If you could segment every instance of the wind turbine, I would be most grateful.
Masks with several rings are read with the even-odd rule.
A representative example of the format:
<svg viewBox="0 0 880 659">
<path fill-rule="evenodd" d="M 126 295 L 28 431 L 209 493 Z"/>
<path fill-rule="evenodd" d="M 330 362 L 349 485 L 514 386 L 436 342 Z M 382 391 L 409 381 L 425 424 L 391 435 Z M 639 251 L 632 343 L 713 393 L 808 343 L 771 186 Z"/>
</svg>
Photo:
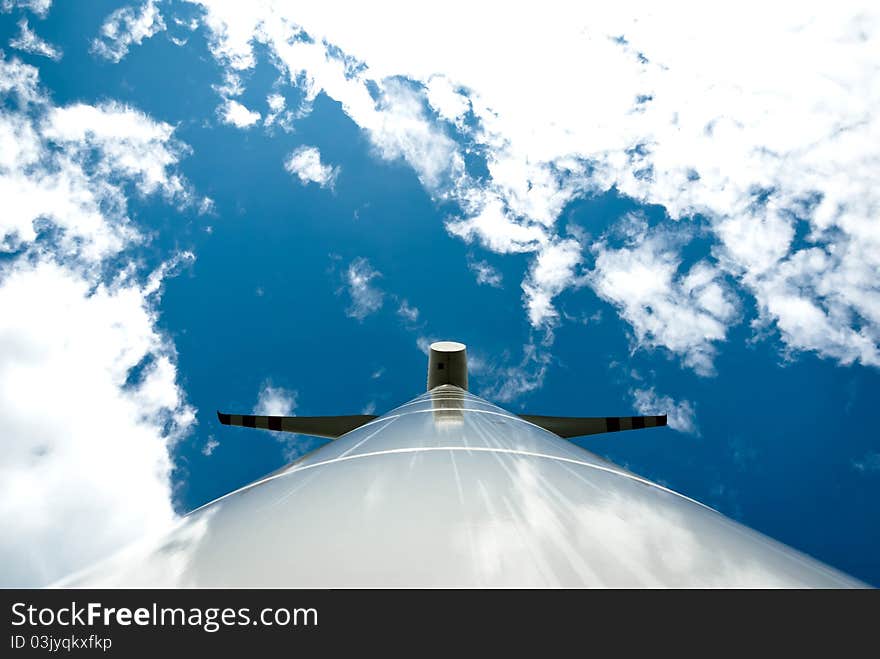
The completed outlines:
<svg viewBox="0 0 880 659">
<path fill-rule="evenodd" d="M 218 413 L 221 424 L 322 436 L 334 440 L 281 469 L 193 511 L 160 537 L 148 538 L 92 568 L 70 578 L 60 585 L 339 587 L 388 586 L 857 587 L 865 584 L 746 527 L 702 504 L 611 463 L 568 441 L 570 437 L 665 426 L 666 416 L 602 417 L 561 417 L 514 414 L 468 392 L 467 350 L 464 344 L 446 341 L 430 345 L 426 392 L 384 414 L 323 417 L 269 416 Z"/>
</svg>

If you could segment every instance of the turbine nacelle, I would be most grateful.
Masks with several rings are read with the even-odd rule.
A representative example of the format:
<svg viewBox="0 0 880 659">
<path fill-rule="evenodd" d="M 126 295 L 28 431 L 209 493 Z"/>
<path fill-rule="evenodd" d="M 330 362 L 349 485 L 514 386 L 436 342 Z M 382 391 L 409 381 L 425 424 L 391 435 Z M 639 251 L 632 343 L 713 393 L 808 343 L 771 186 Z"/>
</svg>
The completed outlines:
<svg viewBox="0 0 880 659">
<path fill-rule="evenodd" d="M 468 390 L 467 350 L 464 344 L 452 341 L 439 341 L 430 345 L 428 353 L 427 392 L 432 392 L 434 417 L 437 422 L 455 423 L 461 419 L 462 401 L 461 392 Z M 325 416 L 319 417 L 243 415 L 217 412 L 221 424 L 281 431 L 325 437 L 335 439 L 378 418 L 374 415 Z M 662 426 L 667 425 L 667 415 L 612 417 L 562 417 L 520 414 L 520 418 L 560 437 L 565 438 Z"/>
</svg>

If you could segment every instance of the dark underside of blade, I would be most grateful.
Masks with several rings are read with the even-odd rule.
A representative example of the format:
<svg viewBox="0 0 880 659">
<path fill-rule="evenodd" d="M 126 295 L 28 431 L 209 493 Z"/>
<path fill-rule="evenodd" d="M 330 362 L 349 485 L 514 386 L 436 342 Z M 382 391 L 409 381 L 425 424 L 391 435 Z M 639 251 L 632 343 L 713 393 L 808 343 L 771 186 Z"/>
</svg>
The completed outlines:
<svg viewBox="0 0 880 659">
<path fill-rule="evenodd" d="M 663 426 L 667 425 L 667 415 L 645 416 L 611 417 L 559 417 L 522 414 L 517 416 L 531 423 L 547 430 L 563 438 L 569 438 L 588 435 Z"/>
<path fill-rule="evenodd" d="M 315 417 L 293 416 L 274 416 L 227 414 L 217 411 L 219 422 L 226 425 L 272 430 L 317 436 L 335 439 L 377 418 L 375 415 L 321 416 Z"/>
<path fill-rule="evenodd" d="M 335 439 L 376 419 L 375 415 L 322 416 L 315 417 L 225 414 L 218 411 L 218 420 L 225 425 L 254 428 L 317 436 Z M 566 438 L 663 426 L 667 425 L 667 415 L 614 417 L 561 417 L 522 414 L 520 418 L 562 437 Z"/>
</svg>

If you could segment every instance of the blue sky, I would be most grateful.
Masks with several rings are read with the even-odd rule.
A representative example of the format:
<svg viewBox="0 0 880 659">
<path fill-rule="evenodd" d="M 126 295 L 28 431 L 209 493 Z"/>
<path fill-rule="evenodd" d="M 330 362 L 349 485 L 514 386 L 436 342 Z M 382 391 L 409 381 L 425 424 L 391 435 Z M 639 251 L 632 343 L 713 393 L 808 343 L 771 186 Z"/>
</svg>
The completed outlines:
<svg viewBox="0 0 880 659">
<path fill-rule="evenodd" d="M 472 390 L 514 411 L 571 416 L 669 412 L 671 428 L 578 440 L 582 446 L 871 583 L 880 584 L 877 502 L 880 498 L 880 442 L 874 421 L 879 386 L 877 205 L 858 181 L 875 148 L 843 127 L 878 125 L 862 86 L 847 88 L 857 103 L 826 110 L 819 163 L 799 145 L 813 141 L 811 114 L 793 113 L 784 137 L 767 118 L 786 112 L 759 85 L 784 84 L 781 77 L 762 80 L 721 47 L 706 59 L 719 67 L 716 88 L 737 80 L 752 94 L 685 97 L 680 81 L 706 77 L 655 39 L 668 28 L 658 16 L 637 27 L 626 16 L 572 18 L 589 27 L 571 47 L 607 60 L 569 61 L 548 73 L 556 86 L 516 72 L 523 64 L 501 35 L 485 32 L 485 48 L 500 52 L 495 64 L 475 60 L 472 75 L 453 53 L 403 57 L 417 27 L 375 19 L 373 38 L 358 36 L 314 9 L 240 8 L 196 3 L 7 3 L 0 14 L 6 147 L 15 157 L 0 170 L 14 209 L 1 224 L 0 295 L 20 319 L 0 327 L 0 405 L 10 424 L 6 499 L 18 502 L 2 518 L 21 533 L 3 543 L 4 584 L 47 582 L 279 466 L 324 441 L 219 427 L 214 412 L 270 409 L 306 415 L 382 412 L 418 394 L 424 386 L 425 342 L 445 338 L 469 344 Z M 24 197 L 47 193 L 65 167 L 74 167 L 77 190 L 97 197 L 94 206 L 30 208 Z M 808 59 L 792 86 L 842 65 L 827 33 L 794 31 L 803 51 L 827 48 L 827 59 Z M 94 441 L 87 425 L 101 409 L 119 410 L 116 426 Z M 818 113 L 824 91 L 785 90 Z M 547 19 L 535 31 L 563 42 L 573 36 Z M 57 531 L 61 515 L 83 520 L 78 531 Z M 853 20 L 844 7 L 834 21 L 851 37 Z M 613 88 L 597 62 L 625 81 Z M 15 72 L 34 70 L 40 82 L 22 82 Z M 95 42 L 107 25 L 117 25 L 115 37 Z M 25 42 L 29 30 L 55 51 Z M 613 112 L 623 99 L 631 99 L 631 114 Z M 842 54 L 858 66 L 862 50 Z M 566 106 L 584 93 L 578 112 Z M 28 160 L 29 139 L 41 150 Z M 95 369 L 79 379 L 72 368 Z"/>
</svg>

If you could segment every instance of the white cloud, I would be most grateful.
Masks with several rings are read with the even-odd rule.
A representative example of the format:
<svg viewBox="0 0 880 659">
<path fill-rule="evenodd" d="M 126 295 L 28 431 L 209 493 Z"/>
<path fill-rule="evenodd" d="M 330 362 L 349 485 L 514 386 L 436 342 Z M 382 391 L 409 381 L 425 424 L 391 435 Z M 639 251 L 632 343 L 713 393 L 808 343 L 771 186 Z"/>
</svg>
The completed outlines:
<svg viewBox="0 0 880 659">
<path fill-rule="evenodd" d="M 214 451 L 220 444 L 213 435 L 210 435 L 201 450 L 202 454 L 208 457 L 212 455 Z"/>
<path fill-rule="evenodd" d="M 462 119 L 470 108 L 470 103 L 466 95 L 457 90 L 450 80 L 440 74 L 430 78 L 426 85 L 427 99 L 431 107 L 443 118 L 456 124 L 459 128 L 463 128 Z"/>
<path fill-rule="evenodd" d="M 298 391 L 274 386 L 267 379 L 262 385 L 259 393 L 257 403 L 253 409 L 253 414 L 275 416 L 293 416 L 297 407 Z M 314 448 L 316 440 L 298 434 L 276 431 L 269 431 L 281 445 L 285 460 L 291 462 Z"/>
<path fill-rule="evenodd" d="M 192 201 L 188 185 L 173 168 L 187 149 L 174 139 L 172 126 L 151 119 L 135 109 L 113 103 L 94 106 L 80 103 L 64 107 L 51 106 L 37 89 L 36 70 L 17 61 L 0 60 L 0 92 L 19 98 L 19 111 L 0 113 L 0 193 L 5 202 L 4 212 L 0 217 L 0 250 L 9 251 L 26 247 L 37 239 L 40 222 L 49 222 L 60 230 L 56 246 L 62 253 L 93 261 L 99 261 L 121 250 L 127 244 L 141 239 L 126 214 L 125 184 L 134 184 L 141 194 L 161 193 L 184 204 Z"/>
<path fill-rule="evenodd" d="M 410 323 L 414 323 L 418 321 L 419 315 L 419 309 L 416 307 L 409 304 L 405 298 L 400 303 L 397 313 L 406 321 Z"/>
<path fill-rule="evenodd" d="M 80 103 L 52 110 L 42 131 L 50 141 L 61 144 L 74 153 L 78 162 L 86 161 L 92 149 L 98 149 L 102 155 L 99 173 L 106 174 L 111 170 L 121 172 L 136 182 L 140 191 L 145 194 L 160 191 L 169 197 L 180 196 L 183 201 L 193 202 L 181 177 L 168 170 L 188 149 L 173 139 L 174 128 L 166 123 L 153 121 L 140 111 L 111 101 L 95 106 Z"/>
<path fill-rule="evenodd" d="M 659 12 L 651 3 L 629 2 L 609 7 L 553 1 L 538 15 L 528 6 L 507 7 L 503 23 L 494 8 L 453 1 L 442 14 L 389 1 L 354 7 L 331 1 L 304 6 L 277 2 L 239 3 L 204 0 L 214 55 L 235 72 L 255 66 L 254 44 L 265 44 L 310 99 L 323 90 L 367 133 L 381 157 L 404 157 L 435 197 L 460 203 L 462 215 L 447 222 L 449 232 L 500 253 L 541 252 L 560 243 L 556 219 L 569 200 L 613 189 L 644 203 L 663 205 L 672 220 L 699 214 L 706 219 L 716 265 L 755 298 L 762 323 L 778 326 L 782 340 L 793 350 L 811 350 L 846 363 L 876 364 L 880 336 L 876 276 L 880 261 L 880 234 L 877 230 L 880 127 L 880 93 L 875 65 L 880 33 L 876 7 L 856 2 L 805 5 L 796 13 L 754 1 L 717 9 L 691 2 L 680 12 Z M 525 299 L 533 325 L 556 317 L 545 292 Z M 484 155 L 489 176 L 476 180 L 466 174 L 462 158 L 467 151 Z M 547 291 L 557 294 L 580 281 L 573 267 Z M 812 248 L 828 257 L 806 268 Z M 799 224 L 807 246 L 792 240 Z M 711 354 L 698 359 L 704 371 Z"/>
<path fill-rule="evenodd" d="M 44 100 L 38 88 L 38 71 L 35 67 L 25 64 L 16 58 L 10 60 L 0 57 L 0 93 L 10 97 L 14 97 L 18 102 L 19 108 L 23 109 L 32 104 L 41 104 Z"/>
<path fill-rule="evenodd" d="M 286 102 L 285 98 L 281 95 L 276 93 L 277 94 L 272 94 L 267 97 L 267 103 L 274 114 L 280 112 L 285 108 Z"/>
<path fill-rule="evenodd" d="M 479 395 L 503 403 L 510 402 L 532 391 L 539 389 L 543 384 L 551 359 L 546 347 L 532 342 L 523 345 L 522 358 L 517 362 L 512 361 L 510 355 L 505 352 L 500 359 L 487 358 L 478 350 L 469 348 L 469 368 L 479 379 Z"/>
<path fill-rule="evenodd" d="M 668 396 L 658 396 L 653 387 L 646 389 L 635 389 L 630 392 L 633 398 L 633 406 L 640 415 L 652 415 L 667 414 L 667 425 L 677 431 L 689 434 L 699 435 L 694 406 L 692 402 L 685 400 L 678 402 Z"/>
<path fill-rule="evenodd" d="M 278 416 L 291 416 L 296 408 L 298 392 L 294 390 L 290 390 L 280 387 L 275 387 L 268 380 L 262 384 L 258 397 L 258 400 L 253 410 L 253 414 L 259 415 Z"/>
<path fill-rule="evenodd" d="M 501 288 L 503 279 L 501 273 L 486 261 L 482 260 L 477 261 L 468 259 L 468 268 L 474 273 L 478 284 L 482 285 L 486 285 L 497 288 Z"/>
<path fill-rule="evenodd" d="M 381 273 L 373 269 L 368 260 L 362 257 L 353 260 L 347 270 L 345 276 L 348 292 L 352 303 L 347 310 L 348 315 L 361 321 L 367 316 L 379 310 L 383 304 L 384 293 L 370 282 L 376 278 L 381 277 Z"/>
<path fill-rule="evenodd" d="M 261 120 L 261 113 L 250 110 L 239 102 L 232 99 L 227 99 L 223 106 L 219 110 L 221 118 L 224 122 L 235 126 L 239 128 L 247 128 L 252 126 Z"/>
<path fill-rule="evenodd" d="M 367 131 L 382 157 L 389 160 L 403 158 L 415 169 L 424 185 L 430 190 L 436 190 L 463 173 L 463 161 L 454 142 L 438 127 L 428 120 L 425 112 L 423 95 L 397 80 L 386 80 L 383 85 L 381 94 L 375 108 L 355 117 Z"/>
<path fill-rule="evenodd" d="M 578 242 L 570 238 L 556 243 L 546 245 L 537 255 L 530 268 L 527 278 L 522 284 L 529 319 L 533 327 L 553 326 L 559 315 L 552 304 L 553 299 L 569 286 L 577 279 L 576 268 L 582 263 L 581 248 Z"/>
<path fill-rule="evenodd" d="M 532 340 L 522 346 L 522 357 L 518 359 L 514 358 L 507 349 L 499 355 L 487 355 L 478 346 L 468 345 L 469 388 L 485 398 L 502 403 L 508 403 L 542 387 L 551 359 L 547 346 L 543 344 L 536 344 Z M 428 355 L 430 346 L 433 342 L 447 338 L 421 335 L 416 338 L 416 346 L 423 354 Z"/>
<path fill-rule="evenodd" d="M 663 347 L 684 357 L 684 363 L 702 375 L 712 375 L 716 344 L 725 339 L 727 326 L 735 317 L 737 312 L 733 296 L 725 285 L 717 267 L 706 261 L 700 261 L 685 272 L 680 272 L 681 259 L 676 238 L 662 230 L 649 230 L 646 223 L 633 216 L 626 224 L 629 235 L 625 246 L 615 250 L 602 240 L 594 245 L 595 267 L 586 277 L 596 293 L 616 306 L 620 314 L 633 328 L 637 345 L 645 347 Z"/>
<path fill-rule="evenodd" d="M 834 358 L 844 365 L 857 361 L 865 365 L 880 366 L 880 294 L 876 277 L 879 266 L 871 266 L 873 255 L 869 256 L 864 252 L 874 248 L 873 243 L 846 239 L 835 246 L 806 248 L 796 251 L 765 275 L 748 279 L 756 296 L 761 317 L 754 325 L 761 326 L 774 321 L 786 345 L 792 350 L 813 350 L 824 356 Z"/>
<path fill-rule="evenodd" d="M 4 12 L 9 12 L 18 7 L 27 9 L 41 17 L 45 17 L 52 5 L 52 0 L 3 0 L 0 4 L 0 9 Z"/>
<path fill-rule="evenodd" d="M 500 198 L 492 194 L 483 194 L 472 192 L 467 198 L 467 206 L 470 212 L 466 219 L 453 218 L 446 222 L 446 228 L 450 233 L 470 242 L 476 239 L 486 248 L 502 254 L 511 253 L 526 253 L 538 250 L 548 239 L 546 230 L 539 225 L 526 223 L 511 215 Z"/>
<path fill-rule="evenodd" d="M 197 211 L 199 215 L 214 214 L 216 210 L 216 205 L 213 199 L 209 197 L 205 196 L 199 201 Z"/>
<path fill-rule="evenodd" d="M 172 16 L 172 27 L 168 37 L 176 46 L 183 46 L 187 44 L 189 40 L 189 36 L 186 32 L 194 32 L 199 26 L 199 22 L 195 17 L 187 21 L 177 16 Z M 176 33 L 181 36 L 175 36 Z"/>
<path fill-rule="evenodd" d="M 0 304 L 14 312 L 0 316 L 0 333 L 4 338 L 0 354 L 0 411 L 4 418 L 4 451 L 0 463 L 0 488 L 5 504 L 0 507 L 0 523 L 6 531 L 0 541 L 0 581 L 5 585 L 42 585 L 98 559 L 146 532 L 161 528 L 173 519 L 169 443 L 193 425 L 194 417 L 177 384 L 173 348 L 155 327 L 155 303 L 138 283 L 125 275 L 109 285 L 98 283 L 74 269 L 47 258 L 34 262 L 22 258 L 3 268 L 0 284 Z M 129 372 L 146 359 L 151 359 L 134 385 L 125 385 Z M 164 428 L 167 422 L 174 423 L 171 436 Z"/>
<path fill-rule="evenodd" d="M 223 75 L 223 83 L 219 85 L 211 85 L 222 97 L 227 98 L 231 96 L 241 96 L 245 90 L 239 74 L 234 71 L 226 70 Z"/>
<path fill-rule="evenodd" d="M 852 461 L 852 468 L 861 473 L 867 473 L 880 472 L 880 453 L 874 452 L 868 452 L 865 456 L 860 459 Z"/>
<path fill-rule="evenodd" d="M 20 31 L 18 36 L 12 39 L 9 43 L 10 47 L 33 54 L 41 55 L 53 60 L 57 61 L 61 59 L 62 53 L 61 49 L 54 46 L 41 38 L 32 30 L 29 27 L 27 19 L 22 19 L 18 24 Z"/>
<path fill-rule="evenodd" d="M 0 115 L 0 192 L 5 209 L 0 218 L 0 246 L 18 251 L 0 264 L 0 303 L 7 312 L 0 315 L 0 414 L 4 419 L 4 450 L 0 457 L 0 523 L 5 531 L 0 539 L 0 583 L 7 585 L 43 585 L 106 555 L 143 534 L 157 531 L 173 520 L 170 447 L 195 424 L 195 415 L 178 383 L 174 344 L 156 327 L 162 282 L 194 257 L 188 252 L 173 256 L 146 278 L 137 275 L 128 251 L 144 239 L 127 216 L 126 186 L 134 185 L 140 194 L 161 192 L 175 199 L 187 186 L 174 168 L 183 148 L 174 141 L 172 129 L 132 109 L 116 105 L 54 107 L 39 89 L 36 70 L 16 60 L 0 59 L 0 92 L 6 101 Z"/>
<path fill-rule="evenodd" d="M 322 164 L 319 148 L 308 146 L 302 146 L 291 153 L 285 162 L 285 169 L 290 173 L 297 176 L 303 185 L 313 182 L 320 186 L 333 188 L 341 168 Z"/>
<path fill-rule="evenodd" d="M 517 366 L 508 367 L 503 371 L 500 382 L 486 389 L 485 396 L 503 403 L 512 401 L 527 393 L 537 390 L 542 386 L 546 372 L 546 365 L 542 365 L 531 371 Z"/>
<path fill-rule="evenodd" d="M 386 159 L 404 159 L 415 169 L 423 183 L 433 190 L 445 185 L 463 170 L 463 161 L 453 141 L 428 116 L 423 94 L 404 82 L 392 78 L 378 81 L 375 99 L 365 78 L 359 73 L 359 63 L 353 60 L 328 55 L 328 45 L 304 37 L 302 30 L 286 16 L 290 8 L 272 3 L 240 3 L 218 2 L 207 4 L 204 22 L 211 32 L 211 49 L 217 59 L 227 65 L 231 73 L 252 68 L 256 61 L 252 46 L 256 42 L 268 44 L 291 84 L 303 86 L 307 107 L 321 90 L 341 103 L 345 112 L 368 134 L 379 156 Z"/>
<path fill-rule="evenodd" d="M 264 126 L 271 126 L 277 122 L 281 127 L 287 130 L 291 129 L 291 123 L 294 115 L 290 110 L 286 111 L 286 101 L 285 97 L 278 93 L 274 93 L 267 96 L 266 101 L 269 107 L 269 111 L 264 121 Z"/>
<path fill-rule="evenodd" d="M 157 6 L 159 0 L 148 0 L 137 10 L 131 7 L 124 7 L 116 10 L 110 14 L 100 28 L 100 35 L 93 40 L 91 46 L 91 51 L 99 56 L 117 63 L 126 56 L 132 44 L 139 45 L 146 39 L 167 28 Z"/>
</svg>

